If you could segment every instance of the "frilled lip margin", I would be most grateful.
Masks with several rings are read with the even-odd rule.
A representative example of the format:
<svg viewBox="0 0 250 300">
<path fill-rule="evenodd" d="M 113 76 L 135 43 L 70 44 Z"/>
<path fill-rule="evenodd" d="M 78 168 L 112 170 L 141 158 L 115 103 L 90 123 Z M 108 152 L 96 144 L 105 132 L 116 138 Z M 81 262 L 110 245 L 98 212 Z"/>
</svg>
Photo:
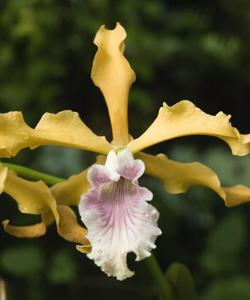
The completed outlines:
<svg viewBox="0 0 250 300">
<path fill-rule="evenodd" d="M 133 276 L 134 272 L 128 269 L 127 264 L 127 254 L 130 252 L 135 252 L 137 261 L 149 256 L 151 250 L 156 247 L 154 243 L 157 236 L 161 234 L 161 230 L 157 226 L 157 222 L 159 215 L 158 211 L 151 205 L 146 202 L 153 199 L 152 193 L 147 188 L 138 186 L 138 179 L 144 172 L 144 163 L 138 159 L 134 159 L 129 150 L 122 150 L 117 155 L 112 150 L 108 155 L 105 165 L 94 164 L 89 170 L 88 175 L 88 179 L 92 187 L 88 192 L 81 197 L 79 208 L 81 218 L 88 230 L 86 237 L 90 242 L 92 247 L 91 252 L 86 255 L 91 259 L 109 276 L 113 276 L 120 280 Z"/>
</svg>

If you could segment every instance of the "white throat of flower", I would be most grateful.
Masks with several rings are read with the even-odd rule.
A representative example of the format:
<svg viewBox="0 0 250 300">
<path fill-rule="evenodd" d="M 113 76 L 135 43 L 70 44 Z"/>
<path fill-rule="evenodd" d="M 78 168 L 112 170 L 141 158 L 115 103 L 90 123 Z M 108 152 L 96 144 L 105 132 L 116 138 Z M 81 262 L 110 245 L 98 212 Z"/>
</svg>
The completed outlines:
<svg viewBox="0 0 250 300">
<path fill-rule="evenodd" d="M 88 171 L 88 177 L 91 187 L 87 193 L 82 195 L 79 207 L 81 218 L 88 230 L 86 237 L 90 242 L 92 247 L 91 251 L 87 256 L 91 259 L 109 276 L 113 276 L 120 280 L 133 276 L 134 272 L 128 269 L 127 264 L 127 254 L 130 252 L 135 252 L 137 261 L 149 256 L 152 249 L 156 247 L 154 243 L 157 236 L 161 234 L 161 230 L 157 226 L 157 222 L 159 215 L 158 211 L 151 205 L 147 203 L 154 196 L 147 188 L 138 186 L 138 180 L 144 172 L 145 168 L 143 161 L 134 158 L 129 150 L 125 149 L 116 154 L 113 150 L 109 152 L 105 165 L 94 164 Z"/>
</svg>

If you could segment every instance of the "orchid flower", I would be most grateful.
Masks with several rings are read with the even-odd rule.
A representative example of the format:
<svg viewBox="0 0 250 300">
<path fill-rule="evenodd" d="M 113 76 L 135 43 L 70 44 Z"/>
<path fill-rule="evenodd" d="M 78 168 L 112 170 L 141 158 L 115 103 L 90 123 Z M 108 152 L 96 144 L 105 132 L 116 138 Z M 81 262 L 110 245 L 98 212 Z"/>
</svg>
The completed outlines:
<svg viewBox="0 0 250 300">
<path fill-rule="evenodd" d="M 4 164 L 0 166 L 0 191 L 8 194 L 16 200 L 19 210 L 24 213 L 41 215 L 41 223 L 21 227 L 10 225 L 9 220 L 2 221 L 5 231 L 17 237 L 33 237 L 45 234 L 47 226 L 55 221 L 58 233 L 67 240 L 77 243 L 77 249 L 85 253 L 108 275 L 122 280 L 134 274 L 127 266 L 127 254 L 134 251 L 137 261 L 151 255 L 151 251 L 155 246 L 155 239 L 162 233 L 156 224 L 160 213 L 149 202 L 153 197 L 152 191 L 139 185 L 139 179 L 145 173 L 158 179 L 162 182 L 167 192 L 175 194 L 185 192 L 193 185 L 200 185 L 211 189 L 223 199 L 226 206 L 234 206 L 250 200 L 250 188 L 242 185 L 223 187 L 215 173 L 208 167 L 198 162 L 184 163 L 173 161 L 163 154 L 151 155 L 140 151 L 158 143 L 179 137 L 193 135 L 207 135 L 221 139 L 231 148 L 232 154 L 242 156 L 250 153 L 250 134 L 242 134 L 229 123 L 230 116 L 220 112 L 215 116 L 207 114 L 195 106 L 192 102 L 185 100 L 179 102 L 172 106 L 163 103 L 158 115 L 149 128 L 139 138 L 133 139 L 129 134 L 127 110 L 129 90 L 135 79 L 135 74 L 124 56 L 126 32 L 118 22 L 113 31 L 101 26 L 95 37 L 94 43 L 98 48 L 94 59 L 91 76 L 94 83 L 101 91 L 107 104 L 112 130 L 113 139 L 110 144 L 105 137 L 98 136 L 85 125 L 77 113 L 69 110 L 56 113 L 45 113 L 34 129 L 26 124 L 21 112 L 11 112 L 0 115 L 0 156 L 6 158 L 14 156 L 22 149 L 28 147 L 32 149 L 44 145 L 54 145 L 91 151 L 101 154 L 93 165 L 79 174 L 71 176 L 68 180 L 49 187 L 42 181 L 34 182 L 19 177 L 14 171 L 7 168 Z M 74 211 L 69 206 L 78 206 L 81 219 L 85 227 L 78 224 Z"/>
</svg>

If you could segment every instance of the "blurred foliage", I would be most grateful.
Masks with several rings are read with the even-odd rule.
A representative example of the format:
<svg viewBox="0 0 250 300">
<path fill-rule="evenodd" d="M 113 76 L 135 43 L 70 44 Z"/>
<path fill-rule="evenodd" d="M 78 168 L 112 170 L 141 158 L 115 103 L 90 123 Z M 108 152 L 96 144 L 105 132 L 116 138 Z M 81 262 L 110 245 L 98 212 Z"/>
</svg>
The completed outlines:
<svg viewBox="0 0 250 300">
<path fill-rule="evenodd" d="M 204 252 L 201 257 L 201 264 L 207 271 L 213 275 L 216 274 L 227 274 L 233 271 L 238 270 L 239 264 L 240 256 L 242 252 L 246 246 L 247 238 L 247 226 L 246 222 L 244 218 L 241 214 L 235 213 L 231 213 L 224 218 L 208 236 L 206 243 L 206 247 Z M 237 235 L 234 236 L 234 240 L 232 244 L 232 232 L 237 232 Z"/>
<path fill-rule="evenodd" d="M 185 300 L 187 299 L 192 300 L 196 300 L 197 298 L 195 288 L 195 284 L 192 276 L 188 269 L 187 269 L 185 265 L 178 263 L 174 263 L 172 264 L 171 264 L 166 273 L 166 277 L 169 282 L 171 283 L 174 293 L 174 298 L 177 300 Z"/>
<path fill-rule="evenodd" d="M 49 268 L 48 274 L 48 278 L 50 282 L 60 284 L 64 283 L 65 284 L 69 284 L 73 281 L 76 280 L 77 270 L 76 264 L 72 257 L 71 253 L 68 252 L 64 250 L 62 250 L 53 255 L 51 264 Z"/>
<path fill-rule="evenodd" d="M 1 253 L 1 265 L 4 270 L 9 273 L 17 276 L 21 276 L 28 277 L 37 275 L 41 272 L 44 267 L 44 258 L 43 254 L 42 249 L 34 246 L 21 246 L 17 247 L 9 248 Z"/>
<path fill-rule="evenodd" d="M 96 48 L 92 42 L 96 31 L 102 23 L 112 28 L 117 20 L 123 24 L 128 33 L 126 54 L 137 75 L 137 80 L 132 89 L 130 97 L 130 126 L 132 135 L 137 136 L 151 123 L 163 101 L 173 104 L 183 98 L 189 99 L 208 113 L 215 114 L 220 110 L 233 115 L 233 124 L 243 132 L 249 132 L 250 49 L 250 23 L 249 14 L 250 4 L 249 0 L 183 1 L 145 0 L 141 1 L 125 0 L 2 0 L 0 6 L 0 111 L 22 110 L 28 123 L 34 126 L 45 111 L 54 112 L 65 109 L 77 110 L 85 121 L 96 133 L 110 137 L 110 129 L 106 108 L 101 94 L 93 85 L 90 79 L 91 66 Z M 154 203 L 161 212 L 160 225 L 164 234 L 158 238 L 156 254 L 164 270 L 175 260 L 188 266 L 194 276 L 199 296 L 201 300 L 244 300 L 250 298 L 249 227 L 249 206 L 227 209 L 217 195 L 205 188 L 193 187 L 184 195 L 168 195 L 157 181 L 146 177 L 143 182 L 154 191 Z M 135 263 L 129 259 L 130 266 L 136 270 L 136 276 L 124 282 L 118 282 L 105 276 L 83 255 L 75 251 L 74 246 L 57 237 L 53 226 L 44 238 L 33 240 L 19 240 L 0 232 L 0 276 L 7 281 L 9 299 L 39 300 L 56 298 L 77 300 L 82 299 L 157 299 L 151 279 L 145 271 L 145 263 Z M 224 185 L 243 183 L 250 185 L 250 157 L 235 158 L 230 155 L 228 148 L 212 138 L 196 137 L 169 142 L 151 148 L 152 153 L 165 152 L 170 158 L 182 161 L 199 161 L 206 164 L 216 171 Z M 63 177 L 76 173 L 93 161 L 94 156 L 80 151 L 53 147 L 45 147 L 34 151 L 24 150 L 12 161 Z M 15 204 L 7 197 L 1 197 L 0 219 L 11 217 L 15 223 L 21 224 L 27 220 L 18 213 Z M 178 271 L 174 281 L 178 283 Z"/>
<path fill-rule="evenodd" d="M 249 278 L 243 277 L 236 277 L 232 279 L 223 280 L 219 280 L 213 283 L 209 289 L 206 292 L 202 300 L 235 300 L 233 299 L 248 300 L 250 297 L 249 283 L 250 284 Z"/>
</svg>

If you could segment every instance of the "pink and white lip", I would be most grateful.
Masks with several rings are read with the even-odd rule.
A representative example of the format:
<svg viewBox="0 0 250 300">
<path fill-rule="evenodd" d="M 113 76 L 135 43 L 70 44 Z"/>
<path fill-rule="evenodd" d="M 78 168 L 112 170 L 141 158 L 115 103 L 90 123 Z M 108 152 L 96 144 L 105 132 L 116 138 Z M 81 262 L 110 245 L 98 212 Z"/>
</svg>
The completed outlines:
<svg viewBox="0 0 250 300">
<path fill-rule="evenodd" d="M 87 256 L 91 259 L 109 276 L 113 276 L 120 280 L 133 276 L 134 273 L 127 266 L 127 254 L 130 252 L 135 252 L 137 261 L 149 256 L 152 249 L 156 247 L 154 243 L 157 236 L 161 234 L 161 230 L 157 226 L 159 215 L 158 211 L 151 205 L 146 202 L 153 199 L 153 194 L 147 188 L 139 186 L 138 179 L 143 175 L 145 168 L 143 161 L 134 158 L 129 150 L 125 149 L 116 154 L 113 150 L 109 152 L 105 165 L 94 164 L 88 171 L 88 177 L 91 187 L 87 193 L 82 195 L 79 207 L 81 218 L 88 230 L 86 237 L 90 242 L 92 247 L 91 251 Z"/>
</svg>

